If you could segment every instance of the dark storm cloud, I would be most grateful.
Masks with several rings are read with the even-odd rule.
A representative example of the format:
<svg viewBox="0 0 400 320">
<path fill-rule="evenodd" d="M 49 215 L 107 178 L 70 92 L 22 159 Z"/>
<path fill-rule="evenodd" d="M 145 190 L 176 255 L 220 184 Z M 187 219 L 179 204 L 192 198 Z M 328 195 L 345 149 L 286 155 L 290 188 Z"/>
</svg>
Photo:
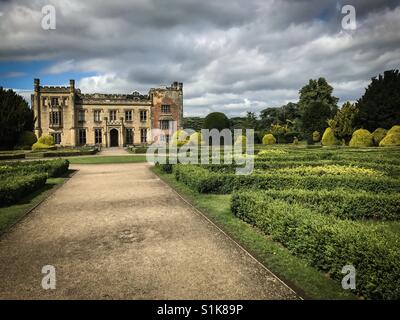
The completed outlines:
<svg viewBox="0 0 400 320">
<path fill-rule="evenodd" d="M 55 62 L 43 73 L 56 74 L 67 72 L 90 72 L 97 75 L 79 79 L 78 84 L 83 91 L 131 92 L 135 90 L 147 91 L 149 87 L 170 83 L 175 80 L 184 82 L 185 100 L 185 113 L 203 115 L 210 111 L 221 110 L 231 115 L 243 114 L 247 111 L 258 111 L 268 106 L 276 106 L 298 99 L 298 91 L 309 79 L 324 76 L 335 88 L 334 92 L 342 101 L 358 99 L 370 78 L 387 69 L 398 68 L 400 64 L 400 8 L 397 1 L 369 0 L 330 1 L 310 0 L 285 1 L 269 0 L 249 1 L 235 0 L 231 1 L 163 0 L 108 1 L 14 0 L 0 3 L 0 11 L 4 13 L 0 20 L 0 60 L 50 60 Z M 345 4 L 353 4 L 356 9 L 358 29 L 350 32 L 341 30 L 341 8 Z M 57 14 L 57 29 L 49 31 L 41 30 L 42 5 L 54 4 Z"/>
</svg>

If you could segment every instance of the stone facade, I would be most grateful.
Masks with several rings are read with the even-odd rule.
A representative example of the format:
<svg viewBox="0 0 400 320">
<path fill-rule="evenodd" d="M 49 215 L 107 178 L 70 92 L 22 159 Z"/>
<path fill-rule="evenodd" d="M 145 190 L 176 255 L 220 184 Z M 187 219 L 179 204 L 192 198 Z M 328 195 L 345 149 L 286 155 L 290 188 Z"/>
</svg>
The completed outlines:
<svg viewBox="0 0 400 320">
<path fill-rule="evenodd" d="M 152 131 L 159 129 L 165 133 L 167 140 L 173 127 L 180 128 L 183 115 L 183 83 L 175 82 L 169 87 L 152 88 L 146 96 L 135 92 L 131 94 L 82 94 L 80 89 L 75 88 L 75 81 L 70 79 L 70 87 L 40 86 L 40 79 L 34 79 L 34 94 L 32 94 L 32 105 L 35 116 L 35 132 L 38 137 L 42 135 L 53 135 L 57 144 L 63 146 L 98 145 L 105 147 L 115 146 L 144 145 L 154 141 Z"/>
</svg>

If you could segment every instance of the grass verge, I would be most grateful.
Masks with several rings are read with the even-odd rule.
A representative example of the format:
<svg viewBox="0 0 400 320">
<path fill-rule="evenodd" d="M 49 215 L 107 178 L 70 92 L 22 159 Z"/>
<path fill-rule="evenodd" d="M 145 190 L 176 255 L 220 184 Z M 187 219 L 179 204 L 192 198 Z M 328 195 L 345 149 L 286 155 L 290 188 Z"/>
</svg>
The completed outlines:
<svg viewBox="0 0 400 320">
<path fill-rule="evenodd" d="M 248 224 L 237 218 L 231 213 L 230 206 L 230 195 L 219 195 L 201 194 L 194 191 L 189 188 L 181 182 L 176 181 L 173 174 L 166 174 L 157 168 L 153 167 L 153 172 L 182 195 L 235 240 L 255 256 L 261 262 L 290 286 L 305 299 L 356 299 L 356 296 L 349 292 L 344 290 L 335 282 L 326 275 L 309 266 L 307 262 L 294 256 L 284 247 Z"/>
<path fill-rule="evenodd" d="M 135 156 L 136 155 L 128 155 L 126 156 L 92 156 L 84 157 L 68 158 L 70 164 L 103 164 L 124 163 L 141 163 L 146 162 L 146 156 L 139 155 Z"/>
<path fill-rule="evenodd" d="M 51 193 L 53 188 L 58 185 L 62 184 L 67 178 L 60 177 L 62 178 L 51 178 L 47 179 L 45 186 L 29 195 L 17 203 L 13 205 L 5 207 L 0 207 L 0 235 L 6 231 L 27 213 L 47 197 Z"/>
</svg>

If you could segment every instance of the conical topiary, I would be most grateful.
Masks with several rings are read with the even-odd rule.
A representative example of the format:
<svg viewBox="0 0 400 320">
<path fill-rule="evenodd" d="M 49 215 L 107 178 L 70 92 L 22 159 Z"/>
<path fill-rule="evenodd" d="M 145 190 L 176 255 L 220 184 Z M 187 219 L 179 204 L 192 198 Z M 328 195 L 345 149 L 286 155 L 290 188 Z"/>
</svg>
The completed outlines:
<svg viewBox="0 0 400 320">
<path fill-rule="evenodd" d="M 335 136 L 333 131 L 332 128 L 328 127 L 324 132 L 323 136 L 322 137 L 321 142 L 323 146 L 333 146 L 338 145 L 340 144 L 338 140 Z"/>
</svg>

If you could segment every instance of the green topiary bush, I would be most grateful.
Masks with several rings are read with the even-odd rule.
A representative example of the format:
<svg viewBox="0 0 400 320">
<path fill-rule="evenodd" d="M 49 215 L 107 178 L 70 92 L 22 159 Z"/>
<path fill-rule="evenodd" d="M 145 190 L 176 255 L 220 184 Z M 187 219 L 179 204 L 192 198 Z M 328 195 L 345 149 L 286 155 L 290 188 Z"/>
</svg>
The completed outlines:
<svg viewBox="0 0 400 320">
<path fill-rule="evenodd" d="M 400 146 L 400 133 L 394 133 L 392 134 L 388 134 L 380 141 L 379 146 L 381 147 Z"/>
<path fill-rule="evenodd" d="M 56 149 L 54 138 L 50 135 L 44 135 L 40 137 L 37 142 L 32 145 L 32 150 L 36 151 L 37 150 L 52 150 Z"/>
<path fill-rule="evenodd" d="M 274 136 L 271 134 L 267 134 L 263 136 L 262 143 L 265 145 L 271 145 L 276 144 L 276 140 Z"/>
<path fill-rule="evenodd" d="M 55 145 L 54 138 L 50 135 L 44 135 L 42 136 L 38 139 L 38 141 L 39 143 L 44 144 L 50 146 Z"/>
<path fill-rule="evenodd" d="M 216 129 L 220 131 L 222 130 L 230 127 L 230 123 L 229 120 L 225 114 L 220 112 L 214 112 L 207 115 L 204 121 L 204 128 L 207 129 L 211 130 L 212 129 Z"/>
<path fill-rule="evenodd" d="M 386 130 L 382 128 L 377 128 L 372 134 L 373 142 L 375 146 L 378 146 L 380 142 L 387 134 L 387 130 Z"/>
<path fill-rule="evenodd" d="M 321 141 L 322 145 L 327 146 L 333 146 L 338 145 L 340 144 L 338 140 L 335 136 L 333 131 L 329 126 L 325 131 L 322 137 Z"/>
<path fill-rule="evenodd" d="M 316 131 L 314 131 L 312 135 L 313 142 L 318 142 L 322 139 L 321 138 L 320 132 Z"/>
<path fill-rule="evenodd" d="M 400 134 L 400 125 L 395 125 L 386 133 L 389 134 Z"/>
<path fill-rule="evenodd" d="M 373 137 L 372 135 L 368 130 L 364 129 L 359 129 L 355 131 L 354 131 L 351 139 L 349 143 L 350 148 L 351 147 L 368 147 L 373 146 Z"/>
</svg>

